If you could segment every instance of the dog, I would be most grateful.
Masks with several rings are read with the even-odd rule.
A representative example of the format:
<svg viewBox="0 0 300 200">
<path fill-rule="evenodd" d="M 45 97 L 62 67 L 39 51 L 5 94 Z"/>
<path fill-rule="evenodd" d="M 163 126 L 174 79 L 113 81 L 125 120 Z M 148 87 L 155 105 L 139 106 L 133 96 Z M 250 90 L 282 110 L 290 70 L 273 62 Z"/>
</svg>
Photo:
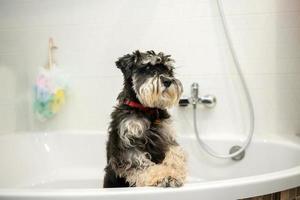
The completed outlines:
<svg viewBox="0 0 300 200">
<path fill-rule="evenodd" d="M 105 168 L 105 172 L 103 188 L 126 187 L 158 186 L 161 187 L 179 187 L 183 185 L 186 179 L 186 156 L 184 151 L 176 141 L 174 129 L 172 129 L 170 115 L 166 109 L 178 104 L 178 102 L 183 91 L 183 87 L 180 81 L 174 77 L 174 61 L 170 55 L 166 55 L 161 52 L 157 54 L 153 51 L 141 52 L 137 50 L 131 54 L 125 55 L 117 60 L 115 65 L 122 71 L 124 78 L 124 84 L 123 89 L 117 97 L 119 103 L 114 109 L 111 115 L 111 121 L 108 129 L 109 133 L 106 149 L 107 153 L 107 164 Z"/>
</svg>

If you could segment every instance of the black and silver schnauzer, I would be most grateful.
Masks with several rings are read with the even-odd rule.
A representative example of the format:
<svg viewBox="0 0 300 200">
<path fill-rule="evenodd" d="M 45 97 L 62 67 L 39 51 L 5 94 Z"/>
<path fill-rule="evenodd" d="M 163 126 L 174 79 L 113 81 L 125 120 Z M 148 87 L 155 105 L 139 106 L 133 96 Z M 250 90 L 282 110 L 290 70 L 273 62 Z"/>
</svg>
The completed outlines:
<svg viewBox="0 0 300 200">
<path fill-rule="evenodd" d="M 171 107 L 177 104 L 184 88 L 178 79 L 174 78 L 173 65 L 174 60 L 168 55 L 161 53 L 157 54 L 153 51 L 144 52 L 136 51 L 120 58 L 116 63 L 117 67 L 121 70 L 124 76 L 124 87 L 118 97 L 119 104 L 115 108 L 111 115 L 112 120 L 109 127 L 109 138 L 107 144 L 107 165 L 105 169 L 104 188 L 119 187 L 150 186 L 171 187 L 178 187 L 184 184 L 186 177 L 186 162 L 185 153 L 175 140 L 175 133 L 171 126 L 170 116 L 166 109 Z"/>
</svg>

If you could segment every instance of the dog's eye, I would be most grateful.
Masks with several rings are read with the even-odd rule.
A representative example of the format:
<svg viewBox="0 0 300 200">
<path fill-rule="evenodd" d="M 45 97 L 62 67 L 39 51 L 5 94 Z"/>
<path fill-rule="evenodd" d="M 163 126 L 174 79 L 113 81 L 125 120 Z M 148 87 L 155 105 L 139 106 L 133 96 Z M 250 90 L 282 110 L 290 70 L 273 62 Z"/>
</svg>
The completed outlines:
<svg viewBox="0 0 300 200">
<path fill-rule="evenodd" d="M 149 70 L 150 70 L 150 66 L 148 66 L 144 69 Z"/>
</svg>

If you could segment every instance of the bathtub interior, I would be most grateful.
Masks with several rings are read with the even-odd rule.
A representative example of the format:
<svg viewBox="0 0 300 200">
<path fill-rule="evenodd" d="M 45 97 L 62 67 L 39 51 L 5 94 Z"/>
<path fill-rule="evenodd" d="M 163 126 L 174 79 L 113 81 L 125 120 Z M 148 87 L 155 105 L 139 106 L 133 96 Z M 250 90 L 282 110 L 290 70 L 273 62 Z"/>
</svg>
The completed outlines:
<svg viewBox="0 0 300 200">
<path fill-rule="evenodd" d="M 52 133 L 18 134 L 8 134 L 0 137 L 0 157 L 2 158 L 0 162 L 0 188 L 58 188 L 62 189 L 73 188 L 102 188 L 103 174 L 103 170 L 106 160 L 105 150 L 106 134 L 98 132 L 78 133 L 74 133 L 50 132 Z M 259 139 L 255 139 L 247 151 L 244 159 L 238 162 L 230 160 L 218 159 L 212 158 L 203 152 L 197 143 L 194 136 L 179 137 L 180 144 L 184 147 L 188 155 L 188 161 L 189 173 L 187 185 L 203 182 L 218 181 L 270 173 L 291 168 L 300 165 L 299 154 L 300 156 L 300 147 L 290 142 L 278 142 Z M 228 150 L 231 146 L 239 141 L 217 138 L 205 140 L 210 144 L 214 146 L 219 151 Z"/>
</svg>

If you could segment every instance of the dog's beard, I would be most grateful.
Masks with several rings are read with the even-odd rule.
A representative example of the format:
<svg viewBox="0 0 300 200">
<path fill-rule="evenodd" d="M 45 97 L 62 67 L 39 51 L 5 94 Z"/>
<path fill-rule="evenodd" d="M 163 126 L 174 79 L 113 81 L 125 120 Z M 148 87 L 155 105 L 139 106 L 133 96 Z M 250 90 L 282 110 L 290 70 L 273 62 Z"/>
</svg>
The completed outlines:
<svg viewBox="0 0 300 200">
<path fill-rule="evenodd" d="M 183 88 L 181 83 L 178 79 L 174 79 L 173 83 L 168 87 L 167 88 L 162 84 L 159 76 L 155 76 L 147 79 L 144 83 L 139 86 L 136 85 L 137 80 L 134 76 L 133 79 L 133 88 L 139 100 L 144 106 L 148 107 L 166 109 L 164 108 L 169 108 L 177 104 L 183 91 Z"/>
</svg>

